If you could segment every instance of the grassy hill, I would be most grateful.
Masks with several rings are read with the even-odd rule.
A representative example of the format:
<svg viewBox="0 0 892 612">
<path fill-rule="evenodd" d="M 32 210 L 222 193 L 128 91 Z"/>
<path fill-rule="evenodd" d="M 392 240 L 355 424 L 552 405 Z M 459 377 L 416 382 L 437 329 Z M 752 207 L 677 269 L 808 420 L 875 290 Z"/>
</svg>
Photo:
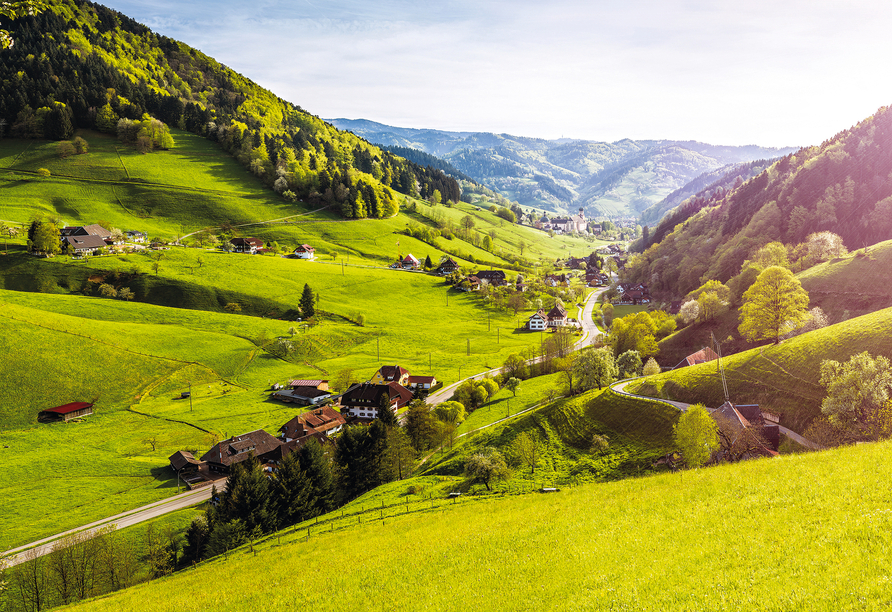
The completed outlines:
<svg viewBox="0 0 892 612">
<path fill-rule="evenodd" d="M 328 611 L 379 608 L 408 610 L 437 609 L 521 610 L 562 609 L 611 610 L 776 610 L 781 609 L 852 610 L 889 604 L 886 566 L 880 561 L 889 554 L 890 513 L 888 442 L 810 454 L 567 489 L 553 495 L 494 496 L 454 502 L 434 499 L 410 503 L 408 510 L 374 511 L 335 528 L 298 529 L 173 576 L 73 607 L 85 611 L 142 609 L 149 600 L 156 610 L 205 609 L 223 602 L 268 610 L 299 605 Z M 324 567 L 343 568 L 306 588 L 293 589 L 294 578 Z"/>
<path fill-rule="evenodd" d="M 9 353 L 0 376 L 0 427 L 8 471 L 1 491 L 11 502 L 0 516 L 2 549 L 166 496 L 176 489 L 165 458 L 179 448 L 206 449 L 218 438 L 263 427 L 275 432 L 295 411 L 268 401 L 264 388 L 293 377 L 331 377 L 342 368 L 354 369 L 356 380 L 367 379 L 383 363 L 399 363 L 412 371 L 450 381 L 459 375 L 494 367 L 539 338 L 515 331 L 519 320 L 471 295 L 451 291 L 435 276 L 384 269 L 400 251 L 434 259 L 452 252 L 507 266 L 519 255 L 543 266 L 560 256 L 590 252 L 593 246 L 577 238 L 551 239 L 540 231 L 509 224 L 488 211 L 466 205 L 433 207 L 418 203 L 392 219 L 345 222 L 322 210 L 284 223 L 245 226 L 241 233 L 292 245 L 309 242 L 321 253 L 317 262 L 181 248 L 160 252 L 159 271 L 153 270 L 156 254 L 124 254 L 76 260 L 63 256 L 40 260 L 24 253 L 24 234 L 13 240 L 0 259 L 0 330 L 18 349 Z M 254 178 L 207 140 L 176 131 L 174 148 L 146 156 L 94 132 L 82 132 L 91 145 L 89 154 L 60 160 L 52 143 L 20 140 L 0 140 L 5 222 L 24 223 L 37 214 L 62 217 L 67 224 L 87 224 L 103 219 L 125 229 L 137 229 L 168 239 L 223 222 L 237 226 L 292 213 Z M 470 214 L 480 232 L 496 231 L 495 253 L 488 253 L 463 240 L 438 238 L 433 246 L 400 233 L 409 224 L 457 223 Z M 305 282 L 321 296 L 322 323 L 290 337 L 291 321 L 245 315 L 281 315 L 295 307 Z M 77 425 L 35 426 L 37 411 L 71 401 L 98 398 L 97 415 Z M 133 289 L 134 303 L 82 295 L 90 279 Z M 259 338 L 289 337 L 298 349 L 289 363 L 258 349 Z M 192 382 L 194 411 L 185 415 L 183 403 L 173 399 Z M 224 314 L 222 307 L 229 302 L 241 303 L 244 315 Z M 63 460 L 76 447 L 82 458 L 75 464 Z M 365 315 L 364 327 L 346 320 L 358 312 Z M 52 177 L 38 179 L 35 171 L 49 166 Z"/>
<path fill-rule="evenodd" d="M 794 337 L 777 345 L 767 345 L 727 356 L 723 361 L 731 399 L 736 403 L 759 403 L 764 410 L 780 415 L 782 424 L 797 432 L 803 431 L 814 417 L 820 415 L 820 404 L 825 394 L 824 388 L 819 384 L 820 364 L 823 359 L 846 360 L 852 355 L 865 351 L 892 357 L 892 345 L 888 332 L 892 309 L 885 309 Z M 628 390 L 692 403 L 701 402 L 714 407 L 725 401 L 716 361 L 656 375 L 629 386 Z"/>
</svg>

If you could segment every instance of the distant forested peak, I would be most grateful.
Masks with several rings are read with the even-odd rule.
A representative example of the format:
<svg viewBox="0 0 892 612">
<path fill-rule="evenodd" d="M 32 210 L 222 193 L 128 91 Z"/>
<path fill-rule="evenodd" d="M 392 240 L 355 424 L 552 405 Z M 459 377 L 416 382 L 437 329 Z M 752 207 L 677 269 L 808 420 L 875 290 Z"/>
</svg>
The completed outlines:
<svg viewBox="0 0 892 612">
<path fill-rule="evenodd" d="M 184 43 L 162 36 L 119 12 L 85 0 L 57 0 L 45 13 L 15 20 L 9 30 L 17 44 L 5 52 L 0 66 L 0 130 L 15 137 L 64 140 L 80 127 L 116 133 L 122 120 L 139 121 L 149 117 L 213 140 L 286 200 L 307 200 L 332 207 L 348 218 L 387 217 L 397 213 L 396 193 L 427 198 L 438 190 L 444 200 L 460 200 L 460 184 L 437 168 L 426 168 L 383 150 L 353 134 L 338 129 Z"/>
</svg>

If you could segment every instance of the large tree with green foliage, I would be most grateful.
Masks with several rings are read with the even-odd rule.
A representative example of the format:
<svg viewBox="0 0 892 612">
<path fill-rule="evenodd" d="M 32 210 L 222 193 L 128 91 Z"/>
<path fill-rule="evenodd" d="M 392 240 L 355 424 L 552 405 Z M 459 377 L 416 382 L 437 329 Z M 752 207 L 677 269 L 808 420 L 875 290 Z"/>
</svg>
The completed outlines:
<svg viewBox="0 0 892 612">
<path fill-rule="evenodd" d="M 596 386 L 600 389 L 604 386 L 611 384 L 618 376 L 619 372 L 611 350 L 607 347 L 598 348 L 588 347 L 578 353 L 575 360 L 573 373 L 577 382 L 577 388 L 583 391 L 594 388 Z"/>
<path fill-rule="evenodd" d="M 675 444 L 689 467 L 700 467 L 709 460 L 713 452 L 719 448 L 718 425 L 703 405 L 698 404 L 690 407 L 683 413 L 674 427 L 674 436 Z"/>
<path fill-rule="evenodd" d="M 844 430 L 848 436 L 854 439 L 878 439 L 888 437 L 892 432 L 892 415 L 890 411 L 889 400 L 892 393 L 892 366 L 889 359 L 881 355 L 874 358 L 866 351 L 852 356 L 847 362 L 841 363 L 834 360 L 822 360 L 820 383 L 827 390 L 827 396 L 822 400 L 821 408 L 832 424 Z"/>
<path fill-rule="evenodd" d="M 760 273 L 754 284 L 743 294 L 743 302 L 739 314 L 740 324 L 738 329 L 742 335 L 751 341 L 770 338 L 776 345 L 783 335 L 795 329 L 808 318 L 809 295 L 788 269 L 777 266 L 771 266 Z"/>
<path fill-rule="evenodd" d="M 465 463 L 465 474 L 473 481 L 478 481 L 483 483 L 489 492 L 491 489 L 490 483 L 494 480 L 502 479 L 507 477 L 509 473 L 504 457 L 501 452 L 492 447 L 487 447 L 468 457 Z"/>
</svg>

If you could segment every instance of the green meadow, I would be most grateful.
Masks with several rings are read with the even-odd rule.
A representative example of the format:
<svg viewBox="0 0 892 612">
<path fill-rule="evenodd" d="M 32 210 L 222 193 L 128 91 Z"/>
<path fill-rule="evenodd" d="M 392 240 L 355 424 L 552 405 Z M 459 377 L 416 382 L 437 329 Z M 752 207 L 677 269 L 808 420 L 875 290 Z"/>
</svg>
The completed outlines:
<svg viewBox="0 0 892 612">
<path fill-rule="evenodd" d="M 289 246 L 309 242 L 320 256 L 314 262 L 271 256 L 247 256 L 195 248 L 72 259 L 65 255 L 40 260 L 24 253 L 25 234 L 11 240 L 9 253 L 0 256 L 0 331 L 9 344 L 0 378 L 0 444 L 4 468 L 0 490 L 8 501 L 0 515 L 0 550 L 166 497 L 177 488 L 166 457 L 182 448 L 201 454 L 221 438 L 261 428 L 273 433 L 300 409 L 268 400 L 269 384 L 295 378 L 331 378 L 344 368 L 354 370 L 354 380 L 367 380 L 381 365 L 398 363 L 416 374 L 432 374 L 448 383 L 463 375 L 497 367 L 510 355 L 542 340 L 519 329 L 526 317 L 489 307 L 477 296 L 450 290 L 440 277 L 386 269 L 397 256 L 411 252 L 421 259 L 452 255 L 471 270 L 471 257 L 497 267 L 522 254 L 535 269 L 549 269 L 556 258 L 590 253 L 598 244 L 576 238 L 550 237 L 540 231 L 507 223 L 491 212 L 466 203 L 433 207 L 416 200 L 393 219 L 346 221 L 302 203 L 286 203 L 210 142 L 177 130 L 173 149 L 144 155 L 106 135 L 83 131 L 90 153 L 59 159 L 54 142 L 0 140 L 0 220 L 23 225 L 38 214 L 60 217 L 67 224 L 89 224 L 103 219 L 124 230 L 137 229 L 166 240 L 229 223 L 240 233 Z M 457 237 L 428 244 L 401 233 L 410 225 L 458 224 L 469 214 L 479 235 L 495 233 L 493 252 L 486 252 Z M 71 424 L 37 425 L 37 411 L 68 402 L 96 400 L 96 415 Z M 305 283 L 319 295 L 320 324 L 307 327 L 283 317 L 295 308 Z M 136 293 L 132 302 L 81 295 L 88 284 L 105 281 Z M 286 337 L 297 347 L 293 358 L 286 362 L 259 348 L 259 342 Z M 525 406 L 537 403 L 535 383 L 531 383 Z M 224 305 L 239 303 L 243 314 L 224 313 Z M 177 399 L 182 391 L 192 389 L 192 403 Z M 363 327 L 351 322 L 359 312 L 366 318 Z M 50 177 L 39 177 L 38 168 L 50 169 Z M 488 410 L 500 410 L 501 397 Z"/>
<path fill-rule="evenodd" d="M 881 609 L 891 604 L 887 562 L 892 528 L 889 443 L 878 443 L 814 453 L 563 489 L 555 494 L 473 496 L 456 502 L 440 499 L 409 503 L 409 513 L 371 509 L 374 500 L 366 500 L 365 518 L 345 517 L 336 528 L 297 529 L 202 564 L 195 569 L 72 607 L 84 611 L 143 609 L 148 601 L 156 611 L 209 609 L 224 601 L 229 605 L 271 610 L 298 606 L 326 610 L 392 609 L 409 610 L 790 610 L 848 610 Z M 342 569 L 306 588 L 293 588 L 295 577 L 324 567 Z"/>
<path fill-rule="evenodd" d="M 865 351 L 875 355 L 892 356 L 892 342 L 889 335 L 889 325 L 892 309 L 885 309 L 800 335 L 775 345 L 768 345 L 726 356 L 723 360 L 731 401 L 742 404 L 758 403 L 764 411 L 780 415 L 782 425 L 801 433 L 815 417 L 820 415 L 820 405 L 826 390 L 819 384 L 821 360 L 847 361 L 852 355 Z M 725 402 L 717 361 L 658 374 L 629 385 L 627 391 L 715 407 Z"/>
</svg>

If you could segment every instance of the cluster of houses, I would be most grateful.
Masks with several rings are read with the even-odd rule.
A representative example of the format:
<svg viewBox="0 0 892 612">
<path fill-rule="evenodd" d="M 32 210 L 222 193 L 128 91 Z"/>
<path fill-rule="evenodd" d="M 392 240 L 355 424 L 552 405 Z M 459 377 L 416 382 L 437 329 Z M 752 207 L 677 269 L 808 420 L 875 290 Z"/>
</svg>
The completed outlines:
<svg viewBox="0 0 892 612">
<path fill-rule="evenodd" d="M 270 250 L 266 248 L 263 240 L 255 237 L 236 237 L 229 241 L 231 251 L 235 253 L 252 254 L 262 254 Z M 294 249 L 293 256 L 297 258 L 311 260 L 315 258 L 315 251 L 312 246 L 305 244 L 301 244 Z"/>
<path fill-rule="evenodd" d="M 552 231 L 557 234 L 567 234 L 571 233 L 584 234 L 588 233 L 589 229 L 589 225 L 585 217 L 583 209 L 579 209 L 578 214 L 564 218 L 560 217 L 551 219 L 544 215 L 532 223 L 534 227 L 547 231 Z M 601 231 L 600 225 L 597 225 L 597 229 L 593 229 L 596 233 Z"/>
<path fill-rule="evenodd" d="M 112 235 L 111 231 L 98 224 L 83 226 L 67 226 L 62 228 L 60 232 L 61 249 L 65 252 L 72 252 L 77 255 L 94 254 L 101 249 L 121 245 L 125 242 L 120 237 L 116 240 Z M 134 230 L 125 231 L 126 241 L 136 243 L 145 243 L 147 234 Z"/>
<path fill-rule="evenodd" d="M 565 327 L 580 327 L 579 323 L 576 319 L 568 317 L 566 310 L 562 305 L 556 304 L 552 309 L 546 312 L 544 309 L 540 309 L 529 318 L 527 325 L 528 331 L 544 331 L 548 329 L 555 329 Z"/>
<path fill-rule="evenodd" d="M 641 305 L 650 303 L 651 299 L 647 285 L 640 283 L 618 283 L 616 287 L 619 294 L 619 297 L 616 303 L 622 305 Z"/>
<path fill-rule="evenodd" d="M 179 450 L 169 458 L 171 468 L 192 488 L 206 485 L 229 474 L 232 466 L 253 456 L 260 462 L 264 470 L 273 472 L 288 454 L 299 449 L 311 439 L 316 439 L 323 444 L 328 443 L 331 437 L 349 423 L 369 423 L 378 417 L 380 410 L 389 409 L 395 414 L 412 400 L 417 392 L 429 392 L 438 385 L 435 376 L 412 376 L 408 370 L 398 365 L 388 365 L 381 367 L 369 381 L 355 384 L 342 394 L 333 395 L 326 380 L 295 379 L 284 385 L 274 385 L 271 397 L 276 400 L 310 407 L 310 410 L 294 417 L 279 428 L 278 437 L 259 430 L 231 437 L 216 444 L 197 460 L 189 451 Z"/>
</svg>

